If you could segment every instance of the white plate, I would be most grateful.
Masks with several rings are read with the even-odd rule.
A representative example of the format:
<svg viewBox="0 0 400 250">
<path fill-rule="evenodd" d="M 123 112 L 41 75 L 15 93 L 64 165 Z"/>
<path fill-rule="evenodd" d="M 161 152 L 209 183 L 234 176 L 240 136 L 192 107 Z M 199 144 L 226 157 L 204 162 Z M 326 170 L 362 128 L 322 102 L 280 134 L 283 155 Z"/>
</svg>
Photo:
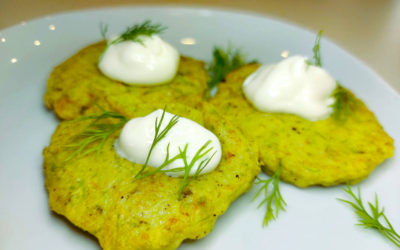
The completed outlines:
<svg viewBox="0 0 400 250">
<path fill-rule="evenodd" d="M 265 17 L 210 9 L 146 7 L 126 7 L 67 13 L 38 19 L 1 31 L 0 38 L 5 37 L 6 41 L 0 41 L 0 239 L 0 249 L 100 249 L 97 241 L 74 227 L 62 218 L 51 213 L 48 207 L 42 168 L 42 150 L 47 144 L 58 122 L 53 114 L 45 109 L 42 98 L 46 85 L 46 80 L 53 67 L 60 63 L 84 46 L 101 39 L 98 25 L 102 21 L 109 24 L 111 33 L 121 32 L 128 25 L 148 19 L 160 22 L 170 27 L 162 36 L 174 45 L 184 54 L 206 60 L 211 59 L 211 51 L 214 45 L 226 45 L 230 42 L 248 52 L 249 58 L 256 58 L 265 63 L 275 62 L 281 59 L 281 51 L 288 50 L 292 54 L 304 54 L 310 56 L 316 34 L 302 28 Z M 355 226 L 356 217 L 350 208 L 335 199 L 344 196 L 341 187 L 300 189 L 288 184 L 281 184 L 281 191 L 288 205 L 286 213 L 282 213 L 277 220 L 265 228 L 261 227 L 264 209 L 257 209 L 257 202 L 251 202 L 255 188 L 235 202 L 217 222 L 213 231 L 204 239 L 191 243 L 183 243 L 181 249 L 305 249 L 309 250 L 334 249 L 396 249 L 391 243 L 376 232 Z M 322 39 L 322 56 L 324 67 L 345 86 L 354 91 L 375 113 L 386 130 L 395 140 L 396 156 L 380 166 L 360 185 L 365 197 L 371 200 L 375 192 L 379 194 L 381 204 L 385 205 L 386 213 L 396 229 L 400 232 L 400 183 L 398 179 L 400 175 L 399 149 L 400 133 L 400 97 L 380 77 L 358 60 L 328 40 Z M 196 39 L 196 45 L 184 45 L 179 42 L 187 37 Z"/>
</svg>

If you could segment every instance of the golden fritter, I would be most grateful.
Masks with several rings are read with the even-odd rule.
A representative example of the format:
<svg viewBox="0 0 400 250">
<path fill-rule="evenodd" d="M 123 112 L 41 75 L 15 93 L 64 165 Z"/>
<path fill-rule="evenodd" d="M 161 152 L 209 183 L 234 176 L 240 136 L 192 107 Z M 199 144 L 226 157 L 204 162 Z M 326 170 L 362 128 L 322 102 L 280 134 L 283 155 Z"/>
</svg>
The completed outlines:
<svg viewBox="0 0 400 250">
<path fill-rule="evenodd" d="M 332 116 L 324 120 L 312 122 L 295 115 L 279 113 L 269 113 L 257 111 L 246 99 L 242 91 L 242 84 L 246 77 L 255 71 L 260 66 L 257 64 L 249 64 L 229 74 L 224 82 L 220 83 L 217 94 L 211 101 L 223 115 L 237 125 L 248 138 L 259 147 L 259 157 L 264 172 L 271 174 L 278 168 L 279 161 L 282 162 L 281 178 L 300 187 L 316 185 L 328 186 L 345 183 L 356 183 L 366 178 L 373 169 L 383 161 L 393 155 L 393 139 L 385 132 L 372 113 L 361 100 L 357 99 L 350 91 L 346 90 L 351 99 L 351 112 L 341 120 L 337 120 Z"/>
<path fill-rule="evenodd" d="M 48 79 L 47 88 L 44 98 L 45 104 L 49 109 L 53 109 L 59 118 L 67 120 L 75 118 L 85 113 L 87 109 L 97 104 L 103 107 L 109 107 L 105 100 L 106 96 L 119 96 L 135 100 L 135 105 L 139 105 L 143 103 L 155 103 L 166 104 L 173 103 L 178 100 L 180 102 L 190 106 L 194 106 L 201 102 L 204 94 L 207 89 L 207 85 L 208 75 L 203 62 L 190 58 L 181 56 L 177 74 L 173 80 L 167 84 L 152 86 L 147 86 L 127 85 L 123 83 L 109 78 L 103 75 L 97 67 L 99 58 L 106 46 L 105 42 L 100 42 L 82 49 L 76 54 L 55 68 Z"/>
<path fill-rule="evenodd" d="M 204 106 L 205 113 L 179 105 L 170 105 L 166 111 L 194 120 L 213 132 L 220 140 L 222 147 L 222 158 L 218 167 L 211 173 L 199 176 L 184 189 L 182 199 L 178 201 L 178 192 L 182 179 L 172 177 L 159 173 L 136 181 L 134 177 L 142 165 L 130 162 L 118 155 L 113 148 L 113 144 L 120 131 L 116 132 L 106 141 L 99 154 L 95 152 L 68 160 L 75 149 L 66 146 L 74 143 L 81 138 L 76 136 L 87 126 L 89 121 L 80 119 L 61 122 L 52 137 L 50 146 L 44 149 L 44 169 L 47 189 L 49 194 L 49 203 L 52 210 L 64 216 L 77 226 L 96 236 L 104 249 L 176 249 L 184 239 L 200 239 L 211 231 L 217 218 L 226 211 L 231 202 L 249 189 L 260 170 L 257 163 L 257 155 L 251 151 L 247 140 L 229 121 L 220 118 L 217 112 L 208 105 Z M 149 108 L 144 106 L 125 112 L 131 117 L 143 116 L 162 106 Z"/>
</svg>

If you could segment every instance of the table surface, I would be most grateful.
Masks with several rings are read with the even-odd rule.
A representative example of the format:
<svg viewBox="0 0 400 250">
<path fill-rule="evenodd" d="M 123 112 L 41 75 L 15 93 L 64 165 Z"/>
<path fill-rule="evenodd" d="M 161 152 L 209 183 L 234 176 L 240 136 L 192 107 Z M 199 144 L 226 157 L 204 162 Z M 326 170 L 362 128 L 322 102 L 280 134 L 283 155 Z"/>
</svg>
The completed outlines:
<svg viewBox="0 0 400 250">
<path fill-rule="evenodd" d="M 327 37 L 367 64 L 393 87 L 400 94 L 400 0 L 282 0 L 278 1 L 270 0 L 250 0 L 246 1 L 236 0 L 118 0 L 111 1 L 107 0 L 74 1 L 46 0 L 0 0 L 0 30 L 13 25 L 22 24 L 30 19 L 66 11 L 112 6 L 131 5 L 176 5 L 225 8 L 229 10 L 235 10 L 252 12 L 291 22 L 315 31 L 322 29 L 325 37 Z"/>
</svg>

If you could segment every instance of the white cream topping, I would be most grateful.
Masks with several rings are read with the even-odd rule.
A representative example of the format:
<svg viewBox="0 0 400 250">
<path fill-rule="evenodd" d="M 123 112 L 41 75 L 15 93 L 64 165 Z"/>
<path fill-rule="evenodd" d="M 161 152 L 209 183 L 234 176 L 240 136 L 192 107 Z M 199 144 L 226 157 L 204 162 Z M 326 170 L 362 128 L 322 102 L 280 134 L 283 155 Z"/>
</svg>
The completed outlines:
<svg viewBox="0 0 400 250">
<path fill-rule="evenodd" d="M 329 117 L 333 110 L 331 106 L 335 100 L 331 95 L 336 87 L 336 81 L 331 77 L 327 71 L 320 67 L 306 64 L 307 58 L 302 56 L 292 56 L 276 64 L 266 65 L 261 66 L 258 70 L 245 79 L 243 86 L 243 91 L 247 99 L 259 110 L 265 112 L 278 112 L 295 114 L 312 121 L 320 120 Z"/>
<path fill-rule="evenodd" d="M 104 74 L 110 78 L 121 81 L 128 84 L 147 85 L 153 85 L 166 83 L 174 77 L 178 68 L 180 56 L 176 49 L 156 35 L 149 36 L 144 36 L 138 37 L 144 42 L 142 43 L 130 41 L 125 41 L 114 44 L 110 43 L 100 60 L 98 67 Z"/>
<path fill-rule="evenodd" d="M 211 158 L 210 162 L 206 166 L 201 172 L 201 174 L 209 173 L 217 167 L 221 159 L 221 146 L 219 140 L 213 133 L 197 123 L 186 118 L 179 117 L 178 123 L 171 128 L 163 139 L 157 143 L 152 152 L 149 160 L 148 165 L 154 167 L 159 167 L 164 161 L 166 157 L 168 144 L 169 144 L 169 157 L 172 158 L 179 153 L 179 147 L 183 150 L 186 144 L 188 144 L 187 153 L 187 162 L 190 163 L 196 153 L 207 141 L 211 141 L 207 148 L 213 147 L 211 151 L 197 161 L 192 168 L 189 175 L 194 175 L 201 161 Z M 124 158 L 135 163 L 144 164 L 148 154 L 155 135 L 155 123 L 156 117 L 160 121 L 163 111 L 159 109 L 144 117 L 135 118 L 126 123 L 121 132 L 119 139 L 115 144 L 118 153 Z M 183 159 L 178 159 L 165 167 L 164 169 L 172 169 L 184 166 Z M 170 120 L 174 115 L 165 111 L 164 119 L 160 129 L 160 133 L 164 129 Z M 166 173 L 174 177 L 184 176 L 184 171 Z"/>
</svg>

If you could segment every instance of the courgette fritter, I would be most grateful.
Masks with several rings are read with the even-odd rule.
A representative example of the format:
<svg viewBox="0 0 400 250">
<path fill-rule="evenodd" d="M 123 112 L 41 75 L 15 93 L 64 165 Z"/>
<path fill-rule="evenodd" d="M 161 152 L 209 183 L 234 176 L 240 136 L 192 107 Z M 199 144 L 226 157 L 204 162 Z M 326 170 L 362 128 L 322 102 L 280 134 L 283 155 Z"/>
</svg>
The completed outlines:
<svg viewBox="0 0 400 250">
<path fill-rule="evenodd" d="M 99 105 L 103 107 L 109 107 L 108 103 L 104 100 L 106 96 L 118 96 L 135 100 L 135 105 L 140 105 L 143 103 L 152 103 L 169 104 L 178 101 L 189 106 L 195 106 L 201 102 L 204 94 L 207 89 L 208 74 L 205 68 L 205 63 L 188 57 L 181 56 L 177 74 L 173 80 L 166 84 L 149 86 L 128 85 L 104 76 L 98 69 L 98 61 L 106 46 L 105 42 L 100 42 L 84 48 L 61 64 L 52 71 L 47 83 L 47 88 L 44 98 L 47 108 L 53 109 L 58 117 L 64 120 L 68 120 L 73 119 L 83 114 L 94 105 Z"/>
<path fill-rule="evenodd" d="M 257 154 L 252 151 L 247 140 L 235 126 L 221 117 L 211 106 L 206 104 L 202 112 L 179 105 L 168 106 L 167 111 L 193 120 L 209 129 L 219 138 L 222 148 L 222 158 L 218 167 L 210 173 L 198 177 L 184 189 L 182 199 L 178 201 L 178 195 L 181 179 L 172 177 L 159 173 L 136 181 L 134 175 L 141 169 L 141 164 L 135 164 L 119 156 L 113 148 L 113 144 L 120 131 L 116 132 L 106 141 L 99 154 L 94 152 L 67 160 L 76 149 L 67 146 L 80 141 L 77 135 L 87 126 L 90 121 L 79 119 L 61 122 L 52 137 L 50 145 L 43 150 L 46 187 L 49 194 L 49 203 L 52 210 L 64 216 L 75 225 L 96 236 L 104 249 L 176 249 L 184 239 L 200 239 L 211 231 L 217 218 L 226 211 L 231 202 L 249 189 L 260 170 L 257 161 Z M 163 106 L 147 107 L 142 106 L 135 109 L 125 109 L 125 113 L 129 113 L 129 117 L 143 116 Z"/>
<path fill-rule="evenodd" d="M 282 161 L 281 179 L 300 187 L 305 187 L 315 185 L 330 186 L 345 183 L 356 183 L 367 177 L 374 168 L 386 159 L 393 155 L 393 140 L 383 129 L 372 112 L 348 90 L 344 89 L 351 100 L 347 100 L 351 110 L 339 120 L 332 116 L 324 120 L 312 122 L 295 115 L 278 113 L 261 112 L 255 109 L 245 97 L 242 91 L 242 85 L 244 80 L 260 66 L 256 64 L 249 64 L 227 75 L 226 79 L 219 84 L 217 95 L 211 101 L 217 108 L 222 115 L 230 120 L 239 127 L 252 143 L 257 145 L 259 149 L 259 156 L 263 171 L 269 174 L 275 172 L 278 167 L 279 161 Z"/>
</svg>

